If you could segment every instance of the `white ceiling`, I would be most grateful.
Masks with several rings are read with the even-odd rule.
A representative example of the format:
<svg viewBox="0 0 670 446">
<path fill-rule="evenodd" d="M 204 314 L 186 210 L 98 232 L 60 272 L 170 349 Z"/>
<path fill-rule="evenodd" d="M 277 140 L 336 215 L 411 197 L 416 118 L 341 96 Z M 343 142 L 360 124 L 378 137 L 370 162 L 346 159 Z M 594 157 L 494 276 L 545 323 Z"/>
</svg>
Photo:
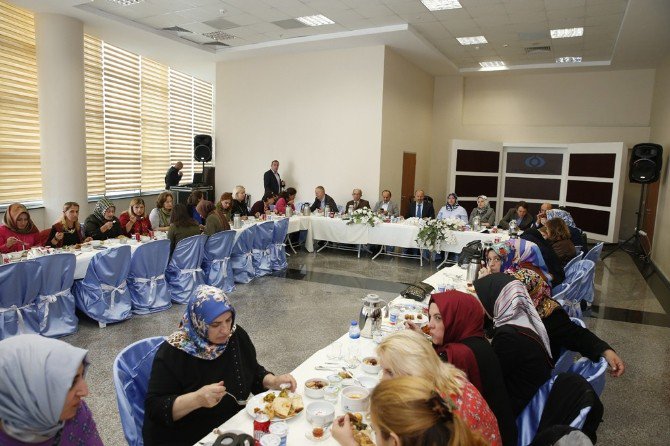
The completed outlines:
<svg viewBox="0 0 670 446">
<path fill-rule="evenodd" d="M 383 44 L 394 48 L 434 75 L 479 71 L 479 62 L 502 59 L 510 69 L 568 69 L 593 66 L 614 66 L 620 68 L 653 67 L 670 48 L 670 0 L 460 0 L 461 9 L 431 12 L 418 0 L 144 0 L 135 5 L 121 6 L 109 0 L 15 0 L 32 9 L 76 16 L 89 25 L 104 23 L 108 34 L 115 25 L 122 34 L 130 27 L 164 38 L 166 47 L 185 46 L 196 48 L 206 60 L 225 60 L 286 52 L 377 44 Z M 295 25 L 294 18 L 322 13 L 336 23 L 329 26 L 291 28 L 280 20 Z M 550 39 L 549 29 L 584 27 L 584 36 L 564 39 Z M 475 46 L 461 46 L 455 38 L 484 35 L 489 43 Z M 222 40 L 227 46 L 217 46 L 215 40 L 203 34 L 222 31 L 236 38 Z M 583 64 L 556 64 L 555 59 L 562 56 L 582 56 Z M 549 51 L 528 55 L 527 47 L 549 46 Z M 164 31 L 177 26 L 185 31 Z"/>
</svg>

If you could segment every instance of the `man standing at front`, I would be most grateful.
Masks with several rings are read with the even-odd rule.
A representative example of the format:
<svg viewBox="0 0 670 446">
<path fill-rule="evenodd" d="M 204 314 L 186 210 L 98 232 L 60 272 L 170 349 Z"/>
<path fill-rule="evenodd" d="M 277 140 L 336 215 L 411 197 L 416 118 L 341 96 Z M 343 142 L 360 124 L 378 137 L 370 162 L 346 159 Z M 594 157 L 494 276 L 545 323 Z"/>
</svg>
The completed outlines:
<svg viewBox="0 0 670 446">
<path fill-rule="evenodd" d="M 182 177 L 183 173 L 181 171 L 183 167 L 183 162 L 179 161 L 169 168 L 166 174 L 165 179 L 165 187 L 168 191 L 170 187 L 178 185 Z"/>
<path fill-rule="evenodd" d="M 415 193 L 415 200 L 410 205 L 405 218 L 417 217 L 420 218 L 435 218 L 435 212 L 432 203 L 424 200 L 425 196 L 425 192 L 419 188 Z"/>
<path fill-rule="evenodd" d="M 365 208 L 370 208 L 370 205 L 368 201 L 361 198 L 362 196 L 362 189 L 353 189 L 352 194 L 353 199 L 346 203 L 345 213 L 352 205 L 354 211 L 358 209 Z"/>
<path fill-rule="evenodd" d="M 281 178 L 278 172 L 279 164 L 279 160 L 273 160 L 271 163 L 271 168 L 265 172 L 264 177 L 264 192 L 272 191 L 275 195 L 279 195 L 284 186 L 284 182 Z"/>
<path fill-rule="evenodd" d="M 375 205 L 373 211 L 376 213 L 382 213 L 385 215 L 396 217 L 399 215 L 399 208 L 395 203 L 391 201 L 391 192 L 388 190 L 384 190 L 382 193 L 382 200 L 378 201 Z"/>
</svg>

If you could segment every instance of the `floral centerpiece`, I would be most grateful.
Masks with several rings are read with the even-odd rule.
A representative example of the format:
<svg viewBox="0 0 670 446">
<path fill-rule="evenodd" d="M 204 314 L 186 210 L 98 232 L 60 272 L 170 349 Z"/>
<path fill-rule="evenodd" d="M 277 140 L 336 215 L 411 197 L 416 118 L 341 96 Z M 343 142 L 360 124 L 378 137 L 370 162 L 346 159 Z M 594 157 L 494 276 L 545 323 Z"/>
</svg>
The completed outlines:
<svg viewBox="0 0 670 446">
<path fill-rule="evenodd" d="M 349 217 L 348 225 L 355 224 L 367 224 L 373 227 L 377 224 L 381 223 L 384 220 L 381 218 L 369 208 L 362 208 L 354 211 Z"/>
<path fill-rule="evenodd" d="M 439 251 L 442 243 L 453 244 L 457 242 L 455 237 L 452 231 L 464 227 L 464 223 L 458 219 L 432 219 L 427 221 L 421 226 L 416 238 L 417 243 L 420 248 L 432 251 Z"/>
</svg>

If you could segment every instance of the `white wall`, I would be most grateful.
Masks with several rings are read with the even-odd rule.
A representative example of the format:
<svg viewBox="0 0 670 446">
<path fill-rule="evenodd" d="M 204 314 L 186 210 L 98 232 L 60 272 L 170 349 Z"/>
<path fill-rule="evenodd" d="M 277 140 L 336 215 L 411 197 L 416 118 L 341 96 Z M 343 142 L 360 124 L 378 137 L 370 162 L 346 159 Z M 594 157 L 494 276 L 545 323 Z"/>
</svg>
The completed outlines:
<svg viewBox="0 0 670 446">
<path fill-rule="evenodd" d="M 236 184 L 243 184 L 256 201 L 263 193 L 262 177 L 273 159 L 280 160 L 280 172 L 287 185 L 296 187 L 299 201 L 314 200 L 314 186 L 323 185 L 339 205 L 351 199 L 351 188 L 360 187 L 369 199 L 379 190 L 384 46 L 361 48 L 313 52 L 218 63 L 216 79 L 216 191 L 231 191 Z"/>
<path fill-rule="evenodd" d="M 403 152 L 412 152 L 417 154 L 415 184 L 416 188 L 425 188 L 427 194 L 434 194 L 429 188 L 429 174 L 432 124 L 433 92 L 434 78 L 388 48 L 385 53 L 384 68 L 384 80 L 381 151 L 381 171 L 378 192 L 387 188 L 392 192 L 393 200 L 399 203 L 402 183 Z M 378 198 L 366 192 L 367 198 L 372 202 Z"/>
</svg>

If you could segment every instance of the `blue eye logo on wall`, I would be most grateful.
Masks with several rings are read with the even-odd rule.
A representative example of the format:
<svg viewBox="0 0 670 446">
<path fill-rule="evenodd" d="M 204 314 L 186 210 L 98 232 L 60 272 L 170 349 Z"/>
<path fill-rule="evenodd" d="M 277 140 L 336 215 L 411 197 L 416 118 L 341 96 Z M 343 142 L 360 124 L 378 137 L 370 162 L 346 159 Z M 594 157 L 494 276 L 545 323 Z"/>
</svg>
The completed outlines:
<svg viewBox="0 0 670 446">
<path fill-rule="evenodd" d="M 546 160 L 542 157 L 537 155 L 533 155 L 525 159 L 525 165 L 529 168 L 533 169 L 537 169 L 541 168 L 546 164 Z"/>
</svg>

